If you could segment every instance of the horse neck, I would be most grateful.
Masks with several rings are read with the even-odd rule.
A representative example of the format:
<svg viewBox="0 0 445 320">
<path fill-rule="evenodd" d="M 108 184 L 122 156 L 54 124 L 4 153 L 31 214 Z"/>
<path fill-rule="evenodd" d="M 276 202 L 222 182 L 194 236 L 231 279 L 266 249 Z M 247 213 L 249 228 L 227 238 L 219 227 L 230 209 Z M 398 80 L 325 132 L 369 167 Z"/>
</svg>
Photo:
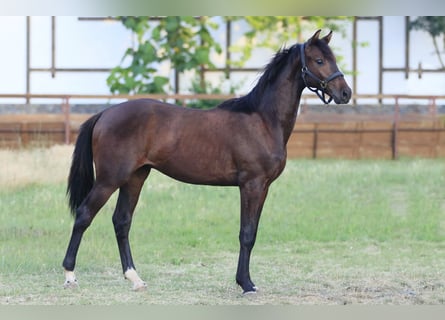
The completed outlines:
<svg viewBox="0 0 445 320">
<path fill-rule="evenodd" d="M 304 84 L 301 77 L 301 72 L 292 72 L 290 67 L 277 81 L 270 85 L 270 89 L 265 92 L 262 101 L 262 112 L 266 113 L 264 118 L 270 119 L 270 124 L 274 130 L 278 130 L 280 137 L 282 134 L 283 143 L 286 144 L 294 128 Z M 297 67 L 297 70 L 301 70 L 301 67 Z"/>
</svg>

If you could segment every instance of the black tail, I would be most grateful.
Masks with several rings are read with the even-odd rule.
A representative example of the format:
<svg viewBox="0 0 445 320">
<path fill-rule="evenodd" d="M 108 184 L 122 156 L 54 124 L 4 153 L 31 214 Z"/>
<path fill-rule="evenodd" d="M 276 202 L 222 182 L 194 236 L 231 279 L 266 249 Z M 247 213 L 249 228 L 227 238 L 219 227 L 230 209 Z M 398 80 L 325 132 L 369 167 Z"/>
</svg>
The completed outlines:
<svg viewBox="0 0 445 320">
<path fill-rule="evenodd" d="M 88 194 L 92 188 L 95 180 L 93 164 L 92 141 L 92 134 L 95 124 L 102 114 L 100 113 L 90 118 L 81 126 L 72 157 L 72 162 L 68 179 L 67 194 L 69 197 L 69 205 L 73 216 L 75 216 L 78 207 Z"/>
</svg>

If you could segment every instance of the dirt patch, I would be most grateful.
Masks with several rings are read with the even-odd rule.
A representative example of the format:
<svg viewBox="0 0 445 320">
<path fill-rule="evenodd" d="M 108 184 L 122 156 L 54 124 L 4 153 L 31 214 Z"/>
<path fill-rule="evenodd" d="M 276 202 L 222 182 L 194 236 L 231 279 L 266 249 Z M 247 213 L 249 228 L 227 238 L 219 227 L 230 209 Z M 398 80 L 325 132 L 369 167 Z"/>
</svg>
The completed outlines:
<svg viewBox="0 0 445 320">
<path fill-rule="evenodd" d="M 7 164 L 7 170 L 0 170 L 0 188 L 5 189 L 18 187 L 36 183 L 44 184 L 61 182 L 66 180 L 73 150 L 73 146 L 69 145 L 56 145 L 46 149 L 24 149 L 17 152 L 9 150 L 4 150 L 0 149 L 0 162 Z"/>
</svg>

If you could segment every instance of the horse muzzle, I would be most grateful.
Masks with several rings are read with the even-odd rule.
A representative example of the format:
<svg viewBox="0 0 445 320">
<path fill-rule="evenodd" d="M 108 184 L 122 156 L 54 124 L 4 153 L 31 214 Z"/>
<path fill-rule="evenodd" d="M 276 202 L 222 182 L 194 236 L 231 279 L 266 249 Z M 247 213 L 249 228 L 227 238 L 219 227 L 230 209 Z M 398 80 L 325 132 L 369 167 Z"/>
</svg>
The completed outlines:
<svg viewBox="0 0 445 320">
<path fill-rule="evenodd" d="M 347 104 L 350 100 L 352 95 L 352 91 L 350 87 L 349 87 L 343 79 L 343 81 L 339 81 L 344 83 L 337 88 L 334 85 L 334 83 L 330 86 L 326 88 L 327 94 L 331 96 L 336 104 Z"/>
</svg>

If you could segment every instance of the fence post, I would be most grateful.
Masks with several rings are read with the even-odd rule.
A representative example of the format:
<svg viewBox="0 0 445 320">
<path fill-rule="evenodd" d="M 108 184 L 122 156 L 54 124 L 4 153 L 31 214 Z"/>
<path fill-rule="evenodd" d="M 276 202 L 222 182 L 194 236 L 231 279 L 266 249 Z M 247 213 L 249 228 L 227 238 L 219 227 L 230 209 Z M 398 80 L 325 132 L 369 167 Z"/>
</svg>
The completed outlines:
<svg viewBox="0 0 445 320">
<path fill-rule="evenodd" d="M 64 116 L 64 138 L 65 144 L 69 144 L 70 142 L 71 129 L 70 122 L 70 111 L 69 96 L 65 96 L 62 101 L 62 109 Z"/>
<path fill-rule="evenodd" d="M 29 144 L 29 129 L 28 124 L 29 123 L 25 122 L 20 125 L 20 140 L 21 146 L 28 146 Z"/>
<path fill-rule="evenodd" d="M 392 152 L 392 159 L 394 160 L 398 159 L 398 135 L 399 115 L 399 98 L 397 95 L 395 98 L 394 119 L 393 123 Z"/>
<path fill-rule="evenodd" d="M 436 97 L 431 97 L 430 113 L 432 114 L 433 120 L 436 120 L 437 114 L 437 110 Z"/>
<path fill-rule="evenodd" d="M 365 130 L 364 121 L 361 121 L 356 124 L 356 131 L 358 135 L 358 145 L 356 155 L 357 153 L 357 159 L 361 159 L 362 158 L 362 154 L 363 136 Z"/>
<path fill-rule="evenodd" d="M 440 130 L 439 119 L 437 116 L 437 108 L 436 97 L 432 97 L 431 100 L 431 108 L 430 112 L 432 113 L 432 128 L 433 132 L 436 132 L 435 137 L 435 142 L 433 147 L 432 148 L 432 156 L 437 158 L 439 155 L 438 148 L 439 150 L 440 138 Z"/>
<path fill-rule="evenodd" d="M 314 132 L 313 147 L 313 159 L 317 159 L 318 137 L 318 123 L 316 123 L 314 128 Z"/>
</svg>

